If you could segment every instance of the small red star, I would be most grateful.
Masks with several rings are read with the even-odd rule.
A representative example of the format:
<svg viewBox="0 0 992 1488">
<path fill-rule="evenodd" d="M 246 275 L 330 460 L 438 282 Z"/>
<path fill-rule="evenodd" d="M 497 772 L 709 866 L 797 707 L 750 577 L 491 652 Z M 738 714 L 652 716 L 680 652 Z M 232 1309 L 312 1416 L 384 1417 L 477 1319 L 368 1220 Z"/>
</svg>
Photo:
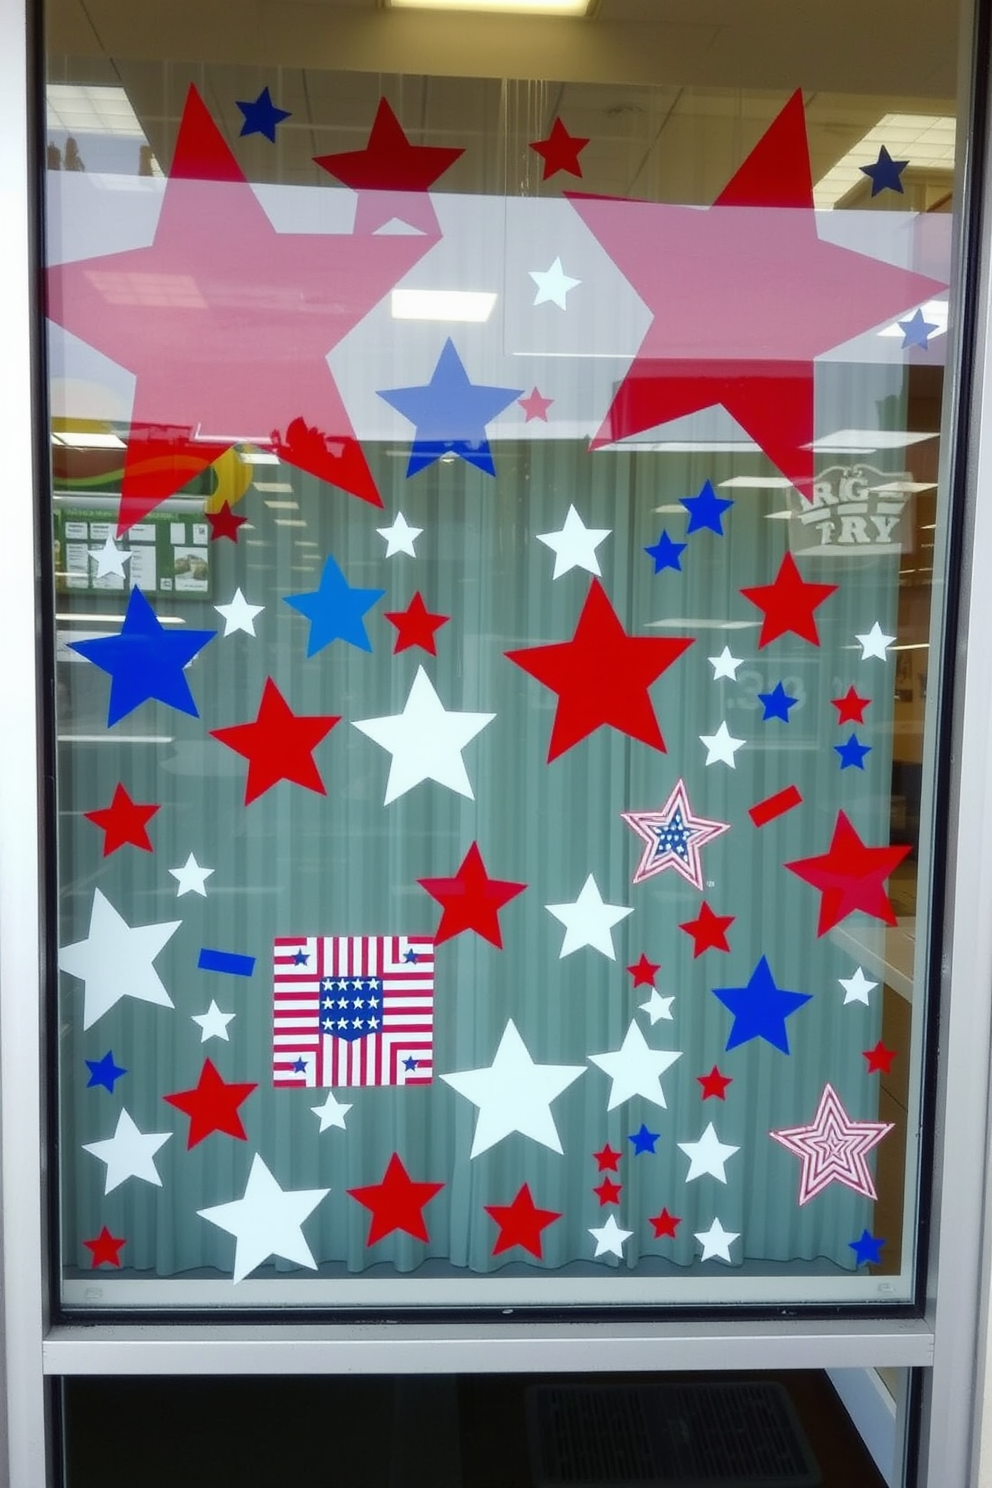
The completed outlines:
<svg viewBox="0 0 992 1488">
<path fill-rule="evenodd" d="M 695 1077 L 702 1087 L 701 1099 L 705 1100 L 713 1097 L 726 1100 L 725 1090 L 734 1079 L 723 1075 L 715 1064 L 709 1074 Z"/>
<path fill-rule="evenodd" d="M 119 1253 L 122 1247 L 127 1243 L 126 1239 L 114 1237 L 104 1224 L 97 1237 L 82 1242 L 90 1250 L 92 1257 L 92 1269 L 104 1264 L 108 1264 L 119 1268 L 121 1264 Z"/>
<path fill-rule="evenodd" d="M 897 1051 L 887 1048 L 880 1039 L 873 1049 L 862 1052 L 867 1061 L 867 1073 L 875 1072 L 890 1073 L 892 1064 Z"/>
<path fill-rule="evenodd" d="M 658 1215 L 649 1218 L 648 1222 L 654 1227 L 654 1238 L 676 1238 L 677 1227 L 681 1222 L 681 1217 L 671 1216 L 666 1206 Z"/>
<path fill-rule="evenodd" d="M 516 400 L 525 412 L 525 424 L 535 419 L 548 423 L 547 411 L 555 400 L 543 396 L 535 386 L 529 396 Z"/>
<path fill-rule="evenodd" d="M 422 1211 L 425 1205 L 435 1197 L 445 1186 L 442 1182 L 417 1182 L 410 1178 L 398 1154 L 394 1152 L 390 1158 L 381 1183 L 346 1190 L 348 1194 L 373 1213 L 366 1246 L 370 1247 L 380 1240 L 399 1230 L 418 1240 L 428 1241 L 429 1237 Z"/>
<path fill-rule="evenodd" d="M 229 502 L 225 500 L 221 507 L 215 512 L 207 512 L 206 516 L 211 528 L 210 542 L 213 542 L 221 538 L 226 538 L 237 544 L 237 530 L 246 523 L 246 518 L 234 513 Z"/>
<path fill-rule="evenodd" d="M 621 1153 L 612 1149 L 608 1142 L 602 1150 L 593 1154 L 600 1172 L 605 1171 L 618 1171 L 618 1165 Z"/>
<path fill-rule="evenodd" d="M 654 978 L 661 968 L 659 964 L 651 963 L 642 951 L 638 961 L 626 968 L 632 977 L 634 989 L 643 986 L 655 987 Z"/>
<path fill-rule="evenodd" d="M 610 1204 L 618 1205 L 620 1201 L 619 1197 L 622 1190 L 622 1185 L 617 1184 L 608 1178 L 604 1178 L 601 1184 L 593 1189 L 599 1200 L 600 1207 Z"/>
<path fill-rule="evenodd" d="M 534 1203 L 528 1184 L 524 1183 L 510 1205 L 483 1205 L 486 1211 L 499 1227 L 500 1231 L 494 1243 L 492 1254 L 496 1256 L 518 1244 L 537 1258 L 542 1259 L 542 1231 L 562 1216 L 559 1212 L 538 1208 Z"/>
<path fill-rule="evenodd" d="M 710 948 L 729 953 L 730 948 L 725 933 L 736 917 L 732 916 L 721 916 L 714 913 L 705 901 L 701 904 L 698 917 L 694 920 L 682 923 L 678 926 L 694 939 L 694 960 Z"/>
<path fill-rule="evenodd" d="M 821 937 L 854 911 L 861 911 L 892 926 L 898 922 L 883 884 L 911 850 L 911 845 L 873 847 L 865 845 L 845 813 L 839 810 L 828 853 L 783 865 L 822 893 L 817 935 Z"/>
<path fill-rule="evenodd" d="M 859 696 L 854 687 L 850 686 L 843 697 L 832 700 L 832 704 L 838 711 L 838 727 L 849 722 L 864 724 L 864 709 L 871 705 L 871 700 Z"/>
<path fill-rule="evenodd" d="M 437 220 L 427 192 L 436 180 L 465 152 L 462 148 L 411 144 L 388 102 L 381 98 L 366 146 L 363 150 L 334 153 L 314 158 L 316 164 L 347 186 L 360 192 L 354 227 L 355 234 L 372 234 L 395 217 L 434 237 L 439 235 Z"/>
<path fill-rule="evenodd" d="M 192 1089 L 162 1096 L 164 1100 L 190 1118 L 187 1148 L 190 1149 L 215 1131 L 242 1140 L 248 1139 L 237 1109 L 257 1087 L 256 1083 L 238 1082 L 227 1083 L 208 1057 L 204 1062 L 197 1085 Z"/>
<path fill-rule="evenodd" d="M 326 790 L 311 753 L 341 719 L 337 715 L 295 715 L 271 678 L 266 678 L 256 720 L 210 731 L 212 736 L 248 760 L 244 805 L 248 805 L 279 782 L 285 780 L 324 795 Z"/>
<path fill-rule="evenodd" d="M 560 118 L 556 116 L 549 136 L 545 139 L 531 142 L 529 147 L 542 157 L 543 165 L 542 180 L 547 180 L 559 171 L 564 171 L 581 179 L 582 171 L 578 156 L 589 143 L 589 139 L 570 135 Z"/>
<path fill-rule="evenodd" d="M 425 878 L 417 881 L 442 907 L 442 915 L 434 938 L 437 945 L 467 930 L 472 930 L 498 948 L 503 949 L 498 913 L 500 909 L 525 890 L 527 884 L 491 879 L 488 875 L 477 844 L 473 841 L 454 878 Z"/>
<path fill-rule="evenodd" d="M 131 845 L 149 852 L 154 851 L 145 825 L 160 809 L 159 804 L 140 804 L 133 801 L 122 783 L 117 783 L 110 807 L 83 813 L 85 818 L 91 821 L 104 832 L 103 856 L 107 857 L 124 845 Z"/>
<path fill-rule="evenodd" d="M 839 586 L 804 581 L 791 553 L 787 552 L 783 558 L 775 581 L 771 584 L 740 589 L 741 594 L 765 614 L 758 642 L 759 650 L 783 635 L 791 633 L 816 646 L 820 644 L 814 612 Z"/>
<path fill-rule="evenodd" d="M 436 655 L 435 632 L 450 621 L 450 617 L 428 611 L 421 593 L 417 591 L 404 611 L 384 612 L 385 619 L 395 626 L 398 632 L 394 646 L 393 655 L 416 646 L 432 655 Z"/>
</svg>

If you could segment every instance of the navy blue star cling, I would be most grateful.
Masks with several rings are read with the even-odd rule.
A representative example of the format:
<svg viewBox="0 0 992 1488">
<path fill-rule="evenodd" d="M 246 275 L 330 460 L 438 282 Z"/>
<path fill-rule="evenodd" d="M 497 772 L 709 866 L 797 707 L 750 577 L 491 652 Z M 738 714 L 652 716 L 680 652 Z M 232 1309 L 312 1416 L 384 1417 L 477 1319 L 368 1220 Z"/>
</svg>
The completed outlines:
<svg viewBox="0 0 992 1488">
<path fill-rule="evenodd" d="M 775 719 L 788 723 L 791 708 L 799 702 L 797 698 L 786 693 L 783 683 L 779 681 L 771 692 L 756 694 L 763 705 L 763 712 L 762 721 L 767 721 Z"/>
<path fill-rule="evenodd" d="M 110 675 L 111 681 L 107 726 L 111 727 L 146 701 L 155 700 L 195 717 L 199 715 L 183 669 L 216 635 L 216 631 L 179 628 L 168 630 L 160 624 L 151 606 L 140 589 L 134 588 L 131 593 L 122 628 L 118 635 L 68 643 L 70 648 Z"/>
<path fill-rule="evenodd" d="M 785 1054 L 790 1053 L 785 1020 L 811 999 L 811 995 L 777 988 L 766 958 L 762 956 L 745 987 L 713 989 L 713 995 L 734 1015 L 734 1022 L 725 1047 L 729 1051 L 756 1038 L 761 1038 Z"/>
<path fill-rule="evenodd" d="M 680 556 L 688 544 L 674 542 L 663 529 L 656 544 L 645 547 L 644 551 L 653 561 L 655 575 L 665 569 L 673 569 L 681 573 Z"/>
<path fill-rule="evenodd" d="M 275 143 L 276 127 L 284 120 L 291 117 L 291 113 L 275 106 L 271 98 L 269 88 L 265 86 L 255 101 L 236 100 L 236 104 L 244 116 L 244 120 L 239 137 L 261 134 L 271 142 Z"/>
<path fill-rule="evenodd" d="M 429 383 L 419 386 L 379 391 L 378 395 L 417 427 L 406 473 L 408 478 L 448 455 L 453 455 L 491 476 L 496 474 L 485 425 L 522 395 L 524 390 L 472 384 L 450 337 L 445 343 Z"/>
<path fill-rule="evenodd" d="M 722 516 L 734 503 L 732 499 L 718 497 L 708 479 L 697 496 L 680 499 L 680 504 L 685 507 L 689 515 L 687 535 L 706 529 L 723 537 Z"/>
<path fill-rule="evenodd" d="M 876 1265 L 880 1263 L 880 1254 L 886 1239 L 873 1237 L 868 1230 L 864 1229 L 859 1239 L 849 1242 L 849 1246 L 855 1253 L 858 1266 L 869 1264 Z"/>
<path fill-rule="evenodd" d="M 832 746 L 840 758 L 840 767 L 842 771 L 850 767 L 855 767 L 864 771 L 864 758 L 871 750 L 871 746 L 862 745 L 853 732 L 844 744 Z"/>
<path fill-rule="evenodd" d="M 126 1069 L 115 1064 L 112 1051 L 108 1051 L 100 1060 L 93 1060 L 87 1059 L 85 1062 L 90 1073 L 86 1088 L 104 1087 L 108 1092 L 113 1093 L 116 1081 L 127 1073 Z"/>
<path fill-rule="evenodd" d="M 880 149 L 877 162 L 859 168 L 872 182 L 871 194 L 873 198 L 883 190 L 890 189 L 901 194 L 905 193 L 900 176 L 909 163 L 908 160 L 894 161 L 884 145 Z"/>
<path fill-rule="evenodd" d="M 383 590 L 351 587 L 333 557 L 327 557 L 322 572 L 319 587 L 315 590 L 283 597 L 284 602 L 311 621 L 306 655 L 313 656 L 335 640 L 342 640 L 364 651 L 371 651 L 372 647 L 362 617 L 385 595 Z"/>
</svg>

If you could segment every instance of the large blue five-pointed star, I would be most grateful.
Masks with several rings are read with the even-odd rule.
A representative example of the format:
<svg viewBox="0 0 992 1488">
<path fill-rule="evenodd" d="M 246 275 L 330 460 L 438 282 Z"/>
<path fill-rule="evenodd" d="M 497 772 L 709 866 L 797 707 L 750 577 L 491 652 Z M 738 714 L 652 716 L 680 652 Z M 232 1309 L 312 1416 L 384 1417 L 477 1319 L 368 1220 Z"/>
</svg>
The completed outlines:
<svg viewBox="0 0 992 1488">
<path fill-rule="evenodd" d="M 864 1229 L 860 1238 L 849 1243 L 849 1247 L 855 1252 L 858 1266 L 869 1264 L 879 1264 L 881 1251 L 886 1242 L 883 1238 L 874 1238 L 868 1230 Z"/>
<path fill-rule="evenodd" d="M 654 573 L 657 574 L 664 569 L 673 569 L 681 573 L 680 553 L 686 549 L 687 544 L 674 542 L 663 529 L 656 544 L 644 548 L 645 553 L 652 558 L 654 565 Z"/>
<path fill-rule="evenodd" d="M 718 497 L 713 488 L 711 483 L 708 479 L 697 496 L 680 499 L 680 504 L 684 506 L 689 514 L 689 522 L 686 530 L 688 535 L 700 530 L 707 529 L 724 536 L 722 524 L 722 514 L 734 504 L 732 499 Z"/>
<path fill-rule="evenodd" d="M 798 699 L 786 693 L 783 683 L 779 681 L 771 692 L 756 694 L 763 705 L 763 714 L 762 721 L 768 721 L 776 718 L 788 724 L 791 708 L 797 704 Z"/>
<path fill-rule="evenodd" d="M 372 647 L 362 617 L 384 596 L 385 590 L 351 587 L 333 557 L 325 560 L 318 589 L 284 597 L 284 602 L 307 618 L 310 624 L 306 656 L 311 657 L 338 638 L 364 651 L 371 651 Z"/>
<path fill-rule="evenodd" d="M 901 180 L 901 174 L 908 164 L 908 160 L 893 160 L 884 144 L 880 149 L 877 161 L 872 164 L 860 167 L 861 172 L 868 176 L 872 183 L 871 197 L 877 196 L 883 189 L 890 189 L 903 195 L 904 190 Z"/>
<path fill-rule="evenodd" d="M 275 143 L 277 124 L 290 117 L 291 113 L 275 106 L 271 98 L 268 86 L 266 86 L 255 101 L 236 100 L 237 107 L 241 110 L 244 120 L 240 133 L 240 138 L 258 133 L 264 135 L 270 142 Z"/>
<path fill-rule="evenodd" d="M 917 308 L 912 317 L 907 320 L 898 322 L 899 329 L 903 332 L 904 340 L 900 349 L 904 350 L 914 345 L 924 350 L 929 350 L 929 336 L 940 328 L 936 323 L 930 323 L 926 322 L 921 309 Z"/>
<path fill-rule="evenodd" d="M 713 989 L 713 994 L 735 1017 L 726 1045 L 727 1052 L 755 1038 L 761 1038 L 786 1054 L 790 1053 L 785 1020 L 811 999 L 811 995 L 783 989 L 777 987 L 765 956 L 762 956 L 745 987 Z"/>
<path fill-rule="evenodd" d="M 486 432 L 486 424 L 522 395 L 524 390 L 472 384 L 450 337 L 445 343 L 430 380 L 426 385 L 379 391 L 378 395 L 417 427 L 406 473 L 408 478 L 446 455 L 454 455 L 487 474 L 495 477 L 495 468 Z"/>
<path fill-rule="evenodd" d="M 70 648 L 110 675 L 111 683 L 107 722 L 108 728 L 149 700 L 156 700 L 195 717 L 200 716 L 182 669 L 217 635 L 213 630 L 195 630 L 178 627 L 169 631 L 160 624 L 151 606 L 140 589 L 134 588 L 131 593 L 122 628 L 118 635 L 68 643 Z"/>
<path fill-rule="evenodd" d="M 115 1081 L 127 1073 L 126 1069 L 115 1064 L 112 1051 L 108 1051 L 100 1060 L 85 1060 L 90 1073 L 86 1088 L 102 1087 L 113 1094 Z"/>
<path fill-rule="evenodd" d="M 628 1140 L 633 1144 L 634 1156 L 646 1153 L 655 1154 L 655 1145 L 661 1133 L 651 1132 L 643 1122 L 638 1131 L 629 1135 Z"/>
<path fill-rule="evenodd" d="M 871 746 L 862 745 L 853 732 L 845 743 L 833 747 L 840 757 L 840 767 L 842 771 L 850 767 L 855 767 L 863 771 L 865 767 L 863 762 L 865 757 L 871 750 Z"/>
</svg>

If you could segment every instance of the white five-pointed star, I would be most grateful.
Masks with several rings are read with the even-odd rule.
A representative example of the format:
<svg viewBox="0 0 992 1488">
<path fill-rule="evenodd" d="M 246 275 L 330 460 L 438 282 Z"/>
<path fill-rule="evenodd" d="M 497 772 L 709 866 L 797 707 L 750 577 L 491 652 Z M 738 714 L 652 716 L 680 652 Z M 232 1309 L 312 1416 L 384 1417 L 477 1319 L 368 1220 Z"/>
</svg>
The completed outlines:
<svg viewBox="0 0 992 1488">
<path fill-rule="evenodd" d="M 630 1237 L 633 1232 L 622 1229 L 617 1222 L 615 1216 L 611 1214 L 602 1227 L 590 1227 L 589 1232 L 596 1242 L 594 1258 L 606 1254 L 612 1254 L 619 1257 L 623 1257 L 623 1245 L 626 1239 Z"/>
<path fill-rule="evenodd" d="M 895 636 L 883 633 L 877 620 L 867 634 L 856 634 L 856 639 L 862 647 L 862 660 L 873 658 L 886 659 L 886 648 L 895 641 Z"/>
<path fill-rule="evenodd" d="M 612 936 L 612 928 L 632 913 L 633 908 L 605 903 L 602 898 L 593 874 L 590 872 L 576 901 L 567 903 L 545 905 L 546 909 L 565 926 L 565 934 L 559 956 L 559 960 L 588 945 L 612 961 L 616 959 Z"/>
<path fill-rule="evenodd" d="M 715 735 L 698 737 L 707 749 L 706 767 L 719 762 L 727 765 L 736 769 L 735 757 L 736 751 L 743 747 L 745 740 L 734 737 L 730 735 L 726 721 L 722 721 Z"/>
<path fill-rule="evenodd" d="M 868 980 L 859 965 L 851 978 L 838 978 L 839 983 L 845 990 L 844 1005 L 854 1002 L 862 1003 L 866 1006 L 870 1006 L 869 993 L 878 986 L 877 982 Z"/>
<path fill-rule="evenodd" d="M 388 805 L 424 780 L 432 780 L 472 800 L 474 795 L 460 751 L 495 718 L 495 714 L 446 711 L 422 665 L 417 672 L 402 714 L 356 721 L 353 725 L 392 756 L 383 805 Z"/>
<path fill-rule="evenodd" d="M 199 1210 L 199 1216 L 237 1238 L 232 1281 L 237 1283 L 272 1255 L 315 1270 L 316 1263 L 302 1232 L 302 1223 L 330 1192 L 329 1188 L 309 1190 L 283 1191 L 260 1155 L 255 1154 L 243 1198 Z"/>
<path fill-rule="evenodd" d="M 670 1010 L 675 997 L 664 997 L 653 987 L 647 1001 L 639 1005 L 639 1009 L 647 1013 L 652 1027 L 660 1020 L 673 1020 L 673 1015 Z"/>
<path fill-rule="evenodd" d="M 94 1156 L 106 1165 L 104 1194 L 108 1194 L 131 1177 L 137 1177 L 161 1188 L 162 1181 L 154 1163 L 154 1155 L 173 1135 L 168 1132 L 141 1133 L 126 1109 L 121 1109 L 113 1137 L 83 1145 L 83 1150 Z"/>
<path fill-rule="evenodd" d="M 237 1015 L 233 1013 L 226 1013 L 220 1010 L 215 1000 L 212 1000 L 206 1013 L 198 1015 L 191 1015 L 191 1019 L 201 1027 L 201 1044 L 213 1038 L 229 1041 L 228 1025 Z"/>
<path fill-rule="evenodd" d="M 264 606 L 248 603 L 239 585 L 232 599 L 226 604 L 213 606 L 225 621 L 224 638 L 240 631 L 255 637 L 254 621 L 256 616 L 263 612 Z"/>
<path fill-rule="evenodd" d="M 711 1175 L 722 1183 L 726 1183 L 725 1165 L 728 1159 L 740 1150 L 738 1146 L 720 1143 L 712 1123 L 710 1121 L 698 1142 L 678 1143 L 679 1148 L 691 1161 L 685 1181 L 690 1182 L 704 1175 Z"/>
<path fill-rule="evenodd" d="M 391 527 L 376 529 L 378 534 L 386 541 L 386 559 L 401 553 L 416 558 L 415 541 L 422 533 L 423 529 L 411 527 L 401 511 L 397 513 Z"/>
<path fill-rule="evenodd" d="M 580 285 L 582 281 L 568 275 L 564 272 L 560 257 L 556 257 L 549 269 L 545 271 L 528 271 L 537 288 L 533 306 L 548 302 L 553 303 L 563 310 L 567 309 L 567 296 L 570 290 Z"/>
<path fill-rule="evenodd" d="M 96 577 L 101 578 L 113 574 L 123 578 L 125 574 L 124 566 L 132 557 L 131 551 L 117 548 L 112 536 L 108 534 L 102 549 L 89 550 L 89 556 L 96 563 Z"/>
<path fill-rule="evenodd" d="M 191 892 L 203 897 L 208 897 L 204 881 L 216 870 L 203 867 L 197 863 L 194 854 L 190 852 L 186 861 L 181 867 L 168 869 L 169 873 L 177 880 L 177 898 Z"/>
<path fill-rule="evenodd" d="M 153 966 L 154 959 L 181 925 L 182 921 L 166 922 L 130 927 L 99 889 L 94 889 L 88 937 L 59 950 L 58 964 L 61 970 L 80 979 L 84 985 L 84 1005 L 83 1028 L 88 1029 L 124 996 L 171 1008 L 174 1004 Z"/>
<path fill-rule="evenodd" d="M 659 1050 L 649 1047 L 637 1023 L 631 1021 L 620 1049 L 615 1051 L 589 1055 L 589 1060 L 605 1072 L 612 1080 L 607 1110 L 611 1110 L 637 1095 L 667 1110 L 667 1104 L 660 1080 L 661 1075 L 681 1057 L 681 1051 Z"/>
<path fill-rule="evenodd" d="M 695 1232 L 695 1238 L 702 1246 L 702 1261 L 717 1258 L 730 1262 L 730 1245 L 739 1238 L 739 1233 L 725 1231 L 718 1217 L 714 1219 L 709 1231 Z"/>
<path fill-rule="evenodd" d="M 519 1133 L 560 1154 L 563 1150 L 550 1105 L 559 1095 L 585 1072 L 584 1066 L 535 1064 L 512 1019 L 508 1020 L 491 1066 L 441 1076 L 455 1091 L 477 1106 L 478 1114 L 470 1157 L 475 1158 L 512 1133 Z"/>
<path fill-rule="evenodd" d="M 722 652 L 717 656 L 707 658 L 714 669 L 714 680 L 725 678 L 736 680 L 736 670 L 742 664 L 742 659 L 734 657 L 731 653 L 729 647 L 725 645 Z"/>
<path fill-rule="evenodd" d="M 319 1118 L 319 1129 L 321 1133 L 331 1127 L 346 1129 L 346 1115 L 352 1108 L 352 1104 L 339 1102 L 331 1090 L 328 1090 L 326 1099 L 322 1105 L 311 1107 L 312 1112 Z"/>
<path fill-rule="evenodd" d="M 537 539 L 551 549 L 556 554 L 552 577 L 553 581 L 575 568 L 581 568 L 597 576 L 602 575 L 595 549 L 611 534 L 611 529 L 591 529 L 586 527 L 574 506 L 570 505 L 562 528 L 557 531 L 537 535 Z"/>
</svg>

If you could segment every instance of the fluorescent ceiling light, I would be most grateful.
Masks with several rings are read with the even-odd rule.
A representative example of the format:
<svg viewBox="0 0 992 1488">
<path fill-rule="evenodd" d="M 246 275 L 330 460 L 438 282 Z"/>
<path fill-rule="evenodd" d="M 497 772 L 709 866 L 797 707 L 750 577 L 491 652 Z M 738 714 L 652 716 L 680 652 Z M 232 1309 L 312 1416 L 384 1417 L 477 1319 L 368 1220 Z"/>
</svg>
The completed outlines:
<svg viewBox="0 0 992 1488">
<path fill-rule="evenodd" d="M 447 321 L 481 323 L 488 321 L 496 302 L 496 293 L 447 290 L 415 289 L 393 289 L 391 296 L 391 314 L 394 319 L 407 320 Z"/>
<path fill-rule="evenodd" d="M 278 518 L 274 520 L 274 525 L 284 527 L 306 527 L 307 523 L 305 519 L 282 518 Z"/>
<path fill-rule="evenodd" d="M 116 86 L 90 86 L 51 84 L 46 88 L 47 122 L 49 130 L 66 132 L 72 135 L 91 133 L 110 134 L 146 141 L 145 133 L 123 88 Z"/>
<path fill-rule="evenodd" d="M 60 431 L 52 434 L 51 439 L 53 444 L 65 447 L 80 449 L 126 449 L 125 442 L 113 433 L 95 432 L 80 432 Z"/>
<path fill-rule="evenodd" d="M 816 452 L 859 453 L 872 453 L 878 450 L 903 448 L 938 437 L 937 432 L 915 433 L 904 431 L 889 431 L 858 429 L 843 429 L 819 438 L 808 447 Z"/>
<path fill-rule="evenodd" d="M 590 0 L 387 0 L 391 8 L 408 8 L 442 10 L 459 10 L 473 12 L 495 12 L 523 14 L 570 16 L 584 16 L 590 7 Z"/>
<path fill-rule="evenodd" d="M 276 510 L 299 510 L 299 503 L 295 500 L 279 500 L 265 499 L 264 503 L 269 509 Z"/>
<path fill-rule="evenodd" d="M 93 624 L 123 624 L 126 618 L 125 614 L 74 612 L 72 613 L 56 613 L 55 618 L 57 622 L 75 623 L 88 625 Z M 184 617 L 166 616 L 158 615 L 157 619 L 161 625 L 182 625 L 186 623 Z"/>
<path fill-rule="evenodd" d="M 280 481 L 274 482 L 260 481 L 256 480 L 253 485 L 257 491 L 264 492 L 293 492 L 293 486 L 291 482 Z"/>
<path fill-rule="evenodd" d="M 255 450 L 257 451 L 239 451 L 239 457 L 243 463 L 255 466 L 266 465 L 276 465 L 280 463 L 279 456 L 273 453 Z"/>
<path fill-rule="evenodd" d="M 757 629 L 761 622 L 746 620 L 722 621 L 712 618 L 673 618 L 646 622 L 647 628 L 705 629 L 728 630 L 734 630 Z"/>
<path fill-rule="evenodd" d="M 790 488 L 793 484 L 788 478 L 780 477 L 766 477 L 736 476 L 719 483 L 719 488 L 739 489 L 774 490 Z"/>
<path fill-rule="evenodd" d="M 912 167 L 954 171 L 955 119 L 947 116 L 890 113 L 883 116 L 814 187 L 814 205 L 819 208 L 831 208 L 855 186 L 867 180 L 860 167 L 875 163 L 883 144 L 893 159 L 906 159 Z"/>
</svg>

